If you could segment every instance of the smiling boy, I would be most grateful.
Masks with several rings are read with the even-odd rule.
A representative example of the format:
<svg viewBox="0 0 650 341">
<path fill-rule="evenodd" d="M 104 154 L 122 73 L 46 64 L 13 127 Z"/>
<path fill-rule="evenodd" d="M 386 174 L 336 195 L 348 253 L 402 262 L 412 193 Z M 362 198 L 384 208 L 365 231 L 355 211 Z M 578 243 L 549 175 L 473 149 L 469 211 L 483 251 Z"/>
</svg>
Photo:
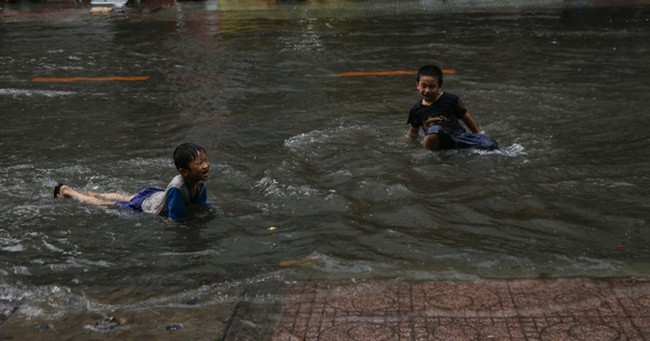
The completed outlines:
<svg viewBox="0 0 650 341">
<path fill-rule="evenodd" d="M 453 94 L 442 91 L 443 75 L 441 69 L 434 65 L 427 65 L 420 68 L 417 73 L 416 86 L 421 98 L 410 110 L 407 123 L 410 124 L 407 135 L 414 140 L 418 137 L 420 128 L 424 131 L 425 135 L 422 143 L 425 148 L 431 150 L 461 148 L 474 148 L 492 150 L 499 148 L 497 142 L 488 136 L 480 133 L 480 129 L 472 115 L 468 112 L 460 98 Z M 458 120 L 462 120 L 472 133 L 467 133 Z"/>
<path fill-rule="evenodd" d="M 169 216 L 172 220 L 186 220 L 191 207 L 197 205 L 209 205 L 210 203 L 207 198 L 207 187 L 205 183 L 209 176 L 210 164 L 205 149 L 193 143 L 183 143 L 176 148 L 173 154 L 175 165 L 179 174 L 173 178 L 165 190 L 158 188 L 148 187 L 141 190 L 134 196 L 127 196 L 116 193 L 101 193 L 93 192 L 81 193 L 64 184 L 57 185 L 54 190 L 54 197 L 71 198 L 86 204 L 109 206 L 117 206 L 143 212 Z"/>
</svg>

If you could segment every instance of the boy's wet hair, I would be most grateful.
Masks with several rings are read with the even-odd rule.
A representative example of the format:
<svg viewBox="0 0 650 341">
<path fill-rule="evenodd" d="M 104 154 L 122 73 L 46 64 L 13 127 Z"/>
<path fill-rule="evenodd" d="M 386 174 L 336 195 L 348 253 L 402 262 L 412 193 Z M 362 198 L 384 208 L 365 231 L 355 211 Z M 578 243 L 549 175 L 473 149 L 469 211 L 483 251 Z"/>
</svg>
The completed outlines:
<svg viewBox="0 0 650 341">
<path fill-rule="evenodd" d="M 174 151 L 173 156 L 175 165 L 177 169 L 188 169 L 191 162 L 196 159 L 199 154 L 207 154 L 204 148 L 196 144 L 192 143 L 181 143 Z"/>
<path fill-rule="evenodd" d="M 443 73 L 441 69 L 435 65 L 427 65 L 423 66 L 418 70 L 417 77 L 416 81 L 419 82 L 421 76 L 431 76 L 437 78 L 438 82 L 438 86 L 442 86 L 443 82 Z"/>
</svg>

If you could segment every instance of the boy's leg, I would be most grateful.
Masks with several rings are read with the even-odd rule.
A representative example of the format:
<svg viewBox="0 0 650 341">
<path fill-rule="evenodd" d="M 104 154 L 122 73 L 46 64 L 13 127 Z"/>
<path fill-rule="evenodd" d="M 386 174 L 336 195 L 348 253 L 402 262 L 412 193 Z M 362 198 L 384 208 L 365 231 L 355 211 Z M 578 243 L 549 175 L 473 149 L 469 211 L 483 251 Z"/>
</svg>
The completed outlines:
<svg viewBox="0 0 650 341">
<path fill-rule="evenodd" d="M 493 139 L 487 135 L 481 134 L 468 133 L 464 133 L 454 137 L 454 139 L 459 148 L 474 148 L 486 150 L 493 150 L 498 149 L 498 143 Z"/>
<path fill-rule="evenodd" d="M 431 150 L 438 150 L 440 147 L 440 139 L 438 134 L 430 134 L 425 136 L 422 143 L 424 147 L 425 148 Z"/>
<path fill-rule="evenodd" d="M 111 200 L 118 201 L 124 201 L 128 202 L 135 196 L 131 195 L 125 195 L 118 193 L 110 193 L 90 192 L 86 192 L 85 194 L 96 197 L 97 198 L 103 199 L 111 201 Z"/>
<path fill-rule="evenodd" d="M 80 202 L 93 205 L 104 206 L 111 206 L 115 204 L 116 200 L 107 200 L 103 199 L 90 195 L 78 192 L 70 187 L 65 185 L 60 186 L 59 195 L 65 198 L 72 198 Z"/>
<path fill-rule="evenodd" d="M 439 125 L 432 125 L 424 128 L 425 136 L 423 140 L 423 146 L 427 149 L 431 150 L 448 149 L 454 148 L 455 144 L 452 138 L 447 131 L 445 131 L 443 127 Z"/>
<path fill-rule="evenodd" d="M 439 133 L 442 131 L 442 127 L 438 125 L 431 125 L 423 128 L 425 135 L 422 142 L 425 149 L 431 150 L 436 150 L 440 149 L 440 143 L 441 141 Z"/>
</svg>

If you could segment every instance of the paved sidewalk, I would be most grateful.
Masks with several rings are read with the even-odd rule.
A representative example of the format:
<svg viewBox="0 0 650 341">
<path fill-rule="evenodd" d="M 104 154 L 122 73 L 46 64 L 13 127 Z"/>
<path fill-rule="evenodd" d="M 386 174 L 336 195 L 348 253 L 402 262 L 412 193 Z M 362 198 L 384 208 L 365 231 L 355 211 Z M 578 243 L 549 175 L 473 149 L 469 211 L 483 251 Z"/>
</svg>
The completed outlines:
<svg viewBox="0 0 650 341">
<path fill-rule="evenodd" d="M 259 327 L 259 318 L 271 312 L 259 299 L 259 295 L 250 296 L 239 308 L 224 336 L 228 340 L 246 340 L 252 338 L 272 336 L 274 340 L 539 340 L 650 340 L 650 281 L 626 279 L 607 279 L 575 278 L 571 279 L 448 281 L 409 282 L 400 280 L 336 281 L 299 282 L 285 287 L 283 297 L 272 332 L 267 335 Z"/>
<path fill-rule="evenodd" d="M 650 340 L 650 280 L 615 278 L 566 278 L 562 279 L 533 279 L 454 281 L 407 281 L 398 279 L 325 281 L 321 280 L 290 283 L 265 281 L 213 291 L 204 291 L 186 301 L 185 294 L 151 293 L 140 300 L 138 294 L 128 292 L 127 304 L 93 299 L 86 309 L 73 303 L 80 298 L 72 295 L 69 309 L 34 315 L 39 309 L 31 302 L 2 302 L 0 313 L 0 340 L 275 340 L 279 341 L 298 340 L 523 340 Z"/>
</svg>

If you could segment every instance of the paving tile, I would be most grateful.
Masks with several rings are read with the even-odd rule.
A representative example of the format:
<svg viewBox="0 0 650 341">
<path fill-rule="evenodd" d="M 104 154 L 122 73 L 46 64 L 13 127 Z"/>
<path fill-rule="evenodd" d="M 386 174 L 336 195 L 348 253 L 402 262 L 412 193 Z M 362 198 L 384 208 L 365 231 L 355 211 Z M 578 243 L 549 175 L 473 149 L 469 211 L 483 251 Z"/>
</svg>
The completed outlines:
<svg viewBox="0 0 650 341">
<path fill-rule="evenodd" d="M 649 340 L 650 333 L 650 282 L 619 279 L 572 278 L 572 279 L 446 281 L 409 282 L 400 280 L 336 281 L 317 281 L 292 284 L 285 289 L 281 310 L 277 319 L 272 339 L 277 340 L 548 340 Z"/>
</svg>

